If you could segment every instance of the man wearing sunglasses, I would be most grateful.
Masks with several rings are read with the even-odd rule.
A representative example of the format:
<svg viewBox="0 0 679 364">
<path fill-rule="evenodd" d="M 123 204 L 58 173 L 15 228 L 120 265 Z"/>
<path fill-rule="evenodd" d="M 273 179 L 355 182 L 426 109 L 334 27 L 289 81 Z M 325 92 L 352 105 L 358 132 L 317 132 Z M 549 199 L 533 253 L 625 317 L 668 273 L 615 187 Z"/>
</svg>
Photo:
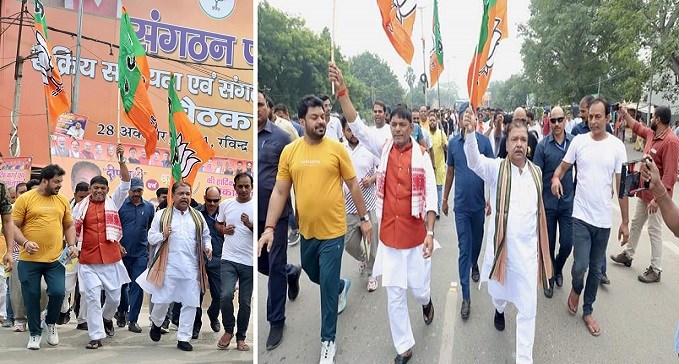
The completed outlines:
<svg viewBox="0 0 679 364">
<path fill-rule="evenodd" d="M 574 191 L 572 168 L 566 172 L 562 182 L 563 190 L 563 197 L 557 198 L 551 192 L 551 178 L 561 162 L 573 138 L 571 134 L 565 133 L 565 121 L 563 109 L 557 106 L 552 109 L 549 121 L 551 132 L 537 145 L 534 155 L 534 163 L 542 169 L 543 191 L 543 198 L 547 223 L 547 229 L 550 255 L 553 265 L 553 276 L 549 280 L 549 287 L 543 290 L 546 297 L 552 298 L 553 294 L 554 282 L 560 288 L 563 283 L 562 269 L 571 252 L 572 246 L 572 215 Z M 559 247 L 558 254 L 555 258 L 555 248 L 558 223 Z"/>
</svg>

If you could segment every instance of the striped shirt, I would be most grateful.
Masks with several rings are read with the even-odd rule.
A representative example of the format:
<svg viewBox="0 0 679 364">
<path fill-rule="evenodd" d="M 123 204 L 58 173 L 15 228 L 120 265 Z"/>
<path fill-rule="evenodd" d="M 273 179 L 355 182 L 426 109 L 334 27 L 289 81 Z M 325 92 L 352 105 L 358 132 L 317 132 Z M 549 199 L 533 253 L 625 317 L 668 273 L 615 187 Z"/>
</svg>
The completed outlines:
<svg viewBox="0 0 679 364">
<path fill-rule="evenodd" d="M 372 176 L 375 172 L 380 160 L 364 147 L 360 144 L 352 150 L 352 147 L 346 146 L 355 170 L 357 179 L 366 207 L 367 211 L 373 211 L 376 207 L 376 186 L 374 182 L 367 187 L 364 187 L 361 181 L 365 178 Z M 345 205 L 347 214 L 357 214 L 358 212 L 357 208 L 352 198 L 349 189 L 344 185 L 345 199 Z"/>
</svg>

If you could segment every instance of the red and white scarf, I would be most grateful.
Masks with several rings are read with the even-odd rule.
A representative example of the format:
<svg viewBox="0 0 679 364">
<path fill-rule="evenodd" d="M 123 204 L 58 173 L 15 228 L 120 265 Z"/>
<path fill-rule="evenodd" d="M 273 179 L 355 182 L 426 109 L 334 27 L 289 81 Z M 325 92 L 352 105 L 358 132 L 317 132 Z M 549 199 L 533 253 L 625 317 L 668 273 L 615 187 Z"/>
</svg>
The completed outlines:
<svg viewBox="0 0 679 364">
<path fill-rule="evenodd" d="M 428 154 L 420 152 L 419 146 L 411 136 L 412 149 L 411 158 L 411 172 L 412 186 L 411 209 L 411 215 L 418 218 L 425 219 L 426 213 L 426 188 L 425 157 L 429 158 Z M 386 169 L 387 171 L 389 155 L 394 143 L 391 139 L 384 146 L 382 151 L 380 163 L 375 173 L 377 177 L 376 183 L 377 189 L 376 193 L 377 199 L 376 204 L 377 206 L 378 220 L 381 220 L 382 215 L 385 191 Z"/>
<path fill-rule="evenodd" d="M 106 240 L 112 242 L 119 242 L 122 236 L 122 228 L 116 205 L 111 198 L 107 196 L 104 202 L 106 233 Z M 83 232 L 83 222 L 89 206 L 90 198 L 85 198 L 73 208 L 72 214 L 73 216 L 77 239 L 79 246 L 82 244 Z"/>
</svg>

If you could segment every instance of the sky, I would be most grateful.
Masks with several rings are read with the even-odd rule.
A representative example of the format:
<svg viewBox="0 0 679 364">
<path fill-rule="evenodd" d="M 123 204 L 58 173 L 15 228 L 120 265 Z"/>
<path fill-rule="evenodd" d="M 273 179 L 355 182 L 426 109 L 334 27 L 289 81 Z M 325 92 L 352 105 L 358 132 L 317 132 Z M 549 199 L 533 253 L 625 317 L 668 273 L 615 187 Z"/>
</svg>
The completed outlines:
<svg viewBox="0 0 679 364">
<path fill-rule="evenodd" d="M 350 57 L 360 54 L 367 50 L 375 53 L 385 60 L 405 87 L 405 75 L 408 65 L 395 51 L 381 26 L 381 19 L 376 0 L 341 0 L 335 2 L 335 43 L 340 48 L 343 55 Z M 439 15 L 444 54 L 444 72 L 440 78 L 440 82 L 456 82 L 461 97 L 467 97 L 466 83 L 468 68 L 477 42 L 483 8 L 481 0 L 438 0 Z M 509 37 L 500 43 L 491 80 L 503 80 L 521 72 L 523 67 L 520 53 L 521 45 L 523 41 L 518 32 L 518 25 L 527 23 L 530 15 L 529 5 L 531 0 L 508 0 Z M 304 19 L 308 28 L 319 34 L 325 26 L 332 30 L 333 0 L 267 0 L 270 5 L 288 14 Z M 432 27 L 433 6 L 434 0 L 418 0 L 418 7 L 425 7 L 417 13 L 412 40 L 416 50 L 411 64 L 418 79 L 423 70 L 422 39 L 423 30 L 426 44 L 424 55 L 428 63 L 433 42 Z"/>
</svg>

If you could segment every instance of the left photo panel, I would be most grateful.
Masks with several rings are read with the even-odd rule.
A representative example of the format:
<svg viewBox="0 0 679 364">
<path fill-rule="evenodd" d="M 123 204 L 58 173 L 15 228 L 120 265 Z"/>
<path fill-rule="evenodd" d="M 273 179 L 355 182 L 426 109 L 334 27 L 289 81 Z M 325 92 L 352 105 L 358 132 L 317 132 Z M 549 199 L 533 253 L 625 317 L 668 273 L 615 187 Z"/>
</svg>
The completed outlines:
<svg viewBox="0 0 679 364">
<path fill-rule="evenodd" d="M 0 2 L 0 210 L 1 221 L 0 346 L 8 349 L 2 360 L 24 361 L 27 355 L 56 362 L 108 360 L 114 362 L 253 362 L 256 299 L 253 295 L 254 151 L 253 113 L 256 94 L 254 71 L 255 46 L 253 1 L 215 0 L 10 0 Z"/>
</svg>

